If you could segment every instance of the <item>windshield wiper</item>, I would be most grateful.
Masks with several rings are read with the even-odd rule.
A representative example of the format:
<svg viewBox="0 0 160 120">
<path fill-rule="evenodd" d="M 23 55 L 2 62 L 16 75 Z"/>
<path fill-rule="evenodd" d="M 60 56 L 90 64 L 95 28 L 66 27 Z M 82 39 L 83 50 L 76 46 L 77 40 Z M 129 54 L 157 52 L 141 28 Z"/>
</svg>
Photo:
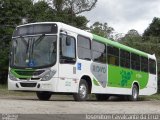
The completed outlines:
<svg viewBox="0 0 160 120">
<path fill-rule="evenodd" d="M 34 45 L 36 46 L 42 41 L 45 36 L 45 34 L 42 34 L 38 39 L 33 42 Z"/>
<path fill-rule="evenodd" d="M 22 42 L 25 44 L 26 48 L 26 53 L 28 53 L 29 47 L 29 39 L 28 42 L 24 39 L 25 38 L 21 36 L 18 38 L 21 38 Z"/>
<path fill-rule="evenodd" d="M 45 36 L 45 34 L 42 34 L 38 39 L 32 38 L 31 41 L 31 45 L 30 43 L 31 49 L 31 58 L 33 58 L 34 45 L 35 46 L 36 46 L 42 41 Z"/>
</svg>

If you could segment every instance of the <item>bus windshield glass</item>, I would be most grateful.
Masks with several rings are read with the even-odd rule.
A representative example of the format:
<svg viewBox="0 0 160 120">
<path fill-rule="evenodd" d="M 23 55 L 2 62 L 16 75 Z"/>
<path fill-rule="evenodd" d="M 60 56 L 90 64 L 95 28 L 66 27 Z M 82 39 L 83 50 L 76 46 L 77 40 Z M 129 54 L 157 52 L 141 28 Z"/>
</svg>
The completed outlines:
<svg viewBox="0 0 160 120">
<path fill-rule="evenodd" d="M 12 43 L 12 47 L 11 62 L 11 66 L 15 67 L 26 68 L 30 67 L 31 68 L 35 68 L 51 66 L 55 64 L 56 62 L 57 46 L 56 48 L 57 40 L 57 36 L 53 35 L 48 36 L 42 35 L 41 36 L 29 37 L 25 37 L 13 38 Z"/>
</svg>

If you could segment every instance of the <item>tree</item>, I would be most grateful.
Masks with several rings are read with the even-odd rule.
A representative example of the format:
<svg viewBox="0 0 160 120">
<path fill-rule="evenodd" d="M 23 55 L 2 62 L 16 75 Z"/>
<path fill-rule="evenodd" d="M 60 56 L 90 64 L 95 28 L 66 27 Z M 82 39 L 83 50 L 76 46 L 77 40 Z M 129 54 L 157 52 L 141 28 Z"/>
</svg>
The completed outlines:
<svg viewBox="0 0 160 120">
<path fill-rule="evenodd" d="M 127 34 L 129 36 L 134 36 L 132 37 L 136 36 L 135 37 L 141 36 L 140 35 L 137 30 L 133 29 L 132 29 L 128 31 Z"/>
<path fill-rule="evenodd" d="M 137 30 L 133 29 L 129 30 L 125 36 L 121 38 L 121 40 L 119 42 L 133 48 L 138 49 L 144 51 L 145 51 L 145 47 L 144 49 L 145 46 L 142 45 L 142 38 L 139 34 Z"/>
<path fill-rule="evenodd" d="M 29 12 L 30 14 L 33 6 L 33 4 L 31 0 L 1 0 L 0 3 L 1 4 L 0 11 L 1 11 L 0 14 L 0 25 L 12 25 L 14 26 L 20 23 L 22 19 L 23 18 L 27 17 L 28 14 L 29 16 Z"/>
<path fill-rule="evenodd" d="M 10 42 L 13 31 L 15 27 L 16 26 L 21 23 L 22 19 L 27 17 L 31 12 L 33 5 L 32 1 L 30 0 L 0 0 L 0 83 L 6 83 L 7 79 L 8 68 L 9 58 L 9 50 Z"/>
<path fill-rule="evenodd" d="M 107 23 L 104 23 L 96 22 L 91 26 L 90 27 L 90 32 L 94 34 L 96 34 L 103 37 L 108 38 L 110 38 L 112 33 L 114 30 L 111 26 L 110 28 Z"/>
<path fill-rule="evenodd" d="M 97 2 L 97 0 L 48 0 L 50 4 L 57 13 L 63 13 L 65 11 L 69 12 L 67 13 L 75 14 L 79 14 L 83 12 L 92 10 L 95 6 Z"/>
<path fill-rule="evenodd" d="M 86 29 L 86 24 L 87 26 L 88 20 L 83 16 L 79 16 L 79 14 L 83 12 L 92 10 L 95 6 L 97 2 L 97 0 L 48 0 L 49 7 L 50 6 L 51 6 L 53 14 L 55 15 L 54 17 L 54 21 L 57 21 L 65 23 L 82 29 Z"/>
<path fill-rule="evenodd" d="M 143 35 L 144 42 L 149 44 L 148 47 L 148 52 L 153 53 L 155 53 L 157 58 L 158 58 L 159 63 L 160 61 L 160 48 L 159 50 L 160 42 L 160 18 L 154 17 L 152 21 L 152 22 L 144 32 Z"/>
<path fill-rule="evenodd" d="M 32 12 L 31 11 L 30 16 L 27 17 L 29 23 L 30 22 L 41 22 L 48 21 L 49 22 L 50 21 L 54 21 L 56 17 L 56 16 L 52 9 L 48 4 L 47 2 L 43 1 L 39 1 L 37 2 L 33 5 Z"/>
<path fill-rule="evenodd" d="M 151 24 L 149 26 L 144 32 L 143 35 L 144 37 L 149 36 L 160 37 L 160 18 L 154 17 Z"/>
</svg>

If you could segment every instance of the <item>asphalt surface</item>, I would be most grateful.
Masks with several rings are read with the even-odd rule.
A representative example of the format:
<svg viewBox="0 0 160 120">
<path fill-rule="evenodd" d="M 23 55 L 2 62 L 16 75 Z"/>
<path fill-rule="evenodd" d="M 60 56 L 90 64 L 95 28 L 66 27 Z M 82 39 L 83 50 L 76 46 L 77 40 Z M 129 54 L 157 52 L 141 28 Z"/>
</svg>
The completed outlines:
<svg viewBox="0 0 160 120">
<path fill-rule="evenodd" d="M 141 101 L 133 102 L 117 100 L 111 100 L 103 102 L 100 102 L 93 100 L 88 101 L 84 102 L 75 102 L 72 98 L 72 97 L 57 96 L 53 96 L 50 101 L 39 101 L 36 96 L 14 96 L 10 97 L 2 96 L 4 97 L 0 97 L 0 112 L 3 116 L 2 116 L 3 118 L 6 113 L 7 114 L 19 115 L 19 119 L 23 117 L 24 120 L 28 120 L 28 117 L 39 120 L 40 119 L 44 120 L 43 119 L 45 118 L 46 120 L 55 119 L 53 120 L 64 119 L 68 120 L 71 119 L 77 119 L 79 120 L 86 117 L 86 114 L 160 114 L 160 101 L 155 101 L 157 100 L 151 101 Z M 81 114 L 78 118 L 76 114 Z M 70 115 L 70 114 L 75 114 L 71 116 Z M 53 118 L 53 114 L 54 116 L 56 118 Z M 69 118 L 66 117 L 67 114 Z"/>
</svg>

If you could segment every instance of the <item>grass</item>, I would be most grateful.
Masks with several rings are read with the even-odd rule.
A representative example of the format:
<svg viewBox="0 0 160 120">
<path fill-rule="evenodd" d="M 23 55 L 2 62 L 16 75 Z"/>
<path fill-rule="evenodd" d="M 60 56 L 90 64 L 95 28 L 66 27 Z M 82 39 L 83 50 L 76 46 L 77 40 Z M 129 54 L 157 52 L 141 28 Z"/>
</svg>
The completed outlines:
<svg viewBox="0 0 160 120">
<path fill-rule="evenodd" d="M 31 96 L 35 94 L 32 92 L 25 92 L 13 91 L 9 91 L 7 85 L 0 85 L 0 96 Z"/>
<path fill-rule="evenodd" d="M 149 96 L 142 97 L 146 100 L 160 100 L 160 93 L 159 93 Z"/>
</svg>

